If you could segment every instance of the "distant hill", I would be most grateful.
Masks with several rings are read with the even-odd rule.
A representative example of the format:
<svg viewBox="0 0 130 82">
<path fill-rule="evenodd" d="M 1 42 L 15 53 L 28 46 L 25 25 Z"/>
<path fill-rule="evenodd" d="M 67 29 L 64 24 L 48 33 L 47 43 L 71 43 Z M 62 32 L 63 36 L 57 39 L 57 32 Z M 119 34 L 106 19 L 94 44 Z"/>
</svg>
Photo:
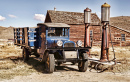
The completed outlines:
<svg viewBox="0 0 130 82">
<path fill-rule="evenodd" d="M 111 25 L 116 26 L 125 30 L 129 31 L 130 33 L 130 16 L 119 16 L 117 17 L 111 17 L 110 20 Z M 13 30 L 14 27 L 4 27 L 0 26 L 0 39 L 14 39 L 14 35 Z"/>
<path fill-rule="evenodd" d="M 130 16 L 119 16 L 117 17 L 111 17 L 110 20 L 111 25 L 116 26 L 125 30 L 129 31 L 130 33 Z"/>
<path fill-rule="evenodd" d="M 0 39 L 14 39 L 13 27 L 4 27 L 0 26 Z"/>
</svg>

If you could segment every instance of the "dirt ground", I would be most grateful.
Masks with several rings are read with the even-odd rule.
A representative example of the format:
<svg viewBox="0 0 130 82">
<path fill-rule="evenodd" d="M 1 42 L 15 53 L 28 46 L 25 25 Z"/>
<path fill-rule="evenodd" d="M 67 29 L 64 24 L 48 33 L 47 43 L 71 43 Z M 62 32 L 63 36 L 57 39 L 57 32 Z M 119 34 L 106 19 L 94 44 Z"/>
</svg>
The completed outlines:
<svg viewBox="0 0 130 82">
<path fill-rule="evenodd" d="M 43 63 L 36 60 L 35 57 L 36 56 L 31 56 L 29 61 L 27 62 L 23 62 L 22 59 L 22 49 L 21 51 L 20 47 L 14 46 L 9 46 L 5 45 L 7 46 L 0 46 L 0 81 L 3 82 L 41 82 L 130 82 L 130 47 L 115 47 L 115 52 L 117 60 L 120 64 L 119 64 L 112 66 L 108 69 L 103 72 L 99 73 L 94 69 L 93 68 L 90 72 L 90 68 L 89 66 L 86 72 L 80 72 L 79 73 L 77 64 L 75 65 L 70 64 L 72 63 L 67 63 L 60 66 L 56 66 L 56 68 L 55 72 L 51 74 L 47 74 L 44 69 Z M 100 58 L 100 47 L 92 47 L 91 51 L 92 57 L 95 57 Z M 111 47 L 110 50 L 110 59 L 113 59 L 113 53 Z"/>
</svg>

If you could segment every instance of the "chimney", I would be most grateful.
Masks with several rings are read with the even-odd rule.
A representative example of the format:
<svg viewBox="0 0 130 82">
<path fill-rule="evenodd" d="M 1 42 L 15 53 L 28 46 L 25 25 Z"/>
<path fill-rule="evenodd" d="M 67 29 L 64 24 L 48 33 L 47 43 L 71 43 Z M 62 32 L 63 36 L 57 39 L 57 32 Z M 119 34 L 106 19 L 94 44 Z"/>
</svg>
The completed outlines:
<svg viewBox="0 0 130 82">
<path fill-rule="evenodd" d="M 56 11 L 56 8 L 54 6 L 54 11 Z"/>
</svg>

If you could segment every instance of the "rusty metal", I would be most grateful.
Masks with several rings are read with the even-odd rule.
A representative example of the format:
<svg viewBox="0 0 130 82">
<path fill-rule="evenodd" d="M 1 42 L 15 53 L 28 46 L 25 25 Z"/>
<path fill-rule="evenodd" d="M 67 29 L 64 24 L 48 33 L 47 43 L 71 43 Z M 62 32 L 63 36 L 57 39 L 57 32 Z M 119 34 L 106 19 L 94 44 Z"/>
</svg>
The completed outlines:
<svg viewBox="0 0 130 82">
<path fill-rule="evenodd" d="M 109 59 L 109 45 L 108 32 L 108 28 L 106 28 L 107 24 L 105 23 L 103 23 L 102 32 L 102 41 L 101 50 L 101 54 L 100 61 L 108 61 Z"/>
<path fill-rule="evenodd" d="M 106 3 L 105 3 L 100 7 L 110 7 L 110 5 Z"/>
<path fill-rule="evenodd" d="M 110 24 L 107 24 L 106 27 L 106 38 L 107 36 L 106 41 L 107 41 L 106 44 L 107 44 L 106 49 L 107 59 L 109 62 L 109 30 L 108 25 Z"/>
<path fill-rule="evenodd" d="M 110 5 L 106 3 L 104 3 L 101 7 L 101 14 L 102 12 L 101 17 L 101 21 L 103 26 L 102 27 L 102 39 L 101 50 L 101 54 L 100 61 L 109 61 L 109 35 L 108 31 L 109 33 L 108 25 L 109 27 L 110 15 Z"/>
<path fill-rule="evenodd" d="M 90 47 L 90 35 L 89 24 L 85 24 L 85 38 L 84 43 L 84 47 Z M 89 57 L 91 57 L 90 54 L 90 48 L 89 51 L 87 53 Z"/>
<path fill-rule="evenodd" d="M 84 47 L 88 47 L 89 46 L 90 48 L 90 31 L 89 26 L 91 22 L 91 9 L 87 8 L 84 10 L 84 16 L 85 30 L 85 34 L 84 43 Z M 90 58 L 90 49 L 89 52 L 86 53 L 89 55 Z"/>
<path fill-rule="evenodd" d="M 83 47 L 87 47 L 90 46 L 90 35 L 89 24 L 85 24 L 85 46 Z"/>
</svg>

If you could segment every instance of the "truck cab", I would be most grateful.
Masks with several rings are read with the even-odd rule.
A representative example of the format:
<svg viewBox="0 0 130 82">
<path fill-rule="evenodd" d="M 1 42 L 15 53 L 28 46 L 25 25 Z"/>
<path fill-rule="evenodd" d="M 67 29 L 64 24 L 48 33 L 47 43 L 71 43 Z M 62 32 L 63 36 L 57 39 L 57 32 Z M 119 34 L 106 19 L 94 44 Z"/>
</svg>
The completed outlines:
<svg viewBox="0 0 130 82">
<path fill-rule="evenodd" d="M 72 41 L 70 41 L 69 36 L 69 34 L 70 26 L 66 24 L 62 23 L 40 23 L 37 25 L 39 29 L 39 33 L 41 37 L 40 36 L 41 40 L 40 38 L 41 43 L 39 51 L 40 56 L 45 64 L 45 66 L 48 71 L 48 72 L 52 73 L 54 71 L 55 67 L 55 65 L 59 65 L 63 63 L 70 62 L 74 63 L 78 63 L 79 72 L 80 71 L 85 72 L 87 70 L 88 56 L 86 52 L 88 51 L 89 47 L 85 48 L 87 47 L 82 47 L 82 41 L 80 40 L 76 41 L 78 42 L 76 43 Z"/>
</svg>

